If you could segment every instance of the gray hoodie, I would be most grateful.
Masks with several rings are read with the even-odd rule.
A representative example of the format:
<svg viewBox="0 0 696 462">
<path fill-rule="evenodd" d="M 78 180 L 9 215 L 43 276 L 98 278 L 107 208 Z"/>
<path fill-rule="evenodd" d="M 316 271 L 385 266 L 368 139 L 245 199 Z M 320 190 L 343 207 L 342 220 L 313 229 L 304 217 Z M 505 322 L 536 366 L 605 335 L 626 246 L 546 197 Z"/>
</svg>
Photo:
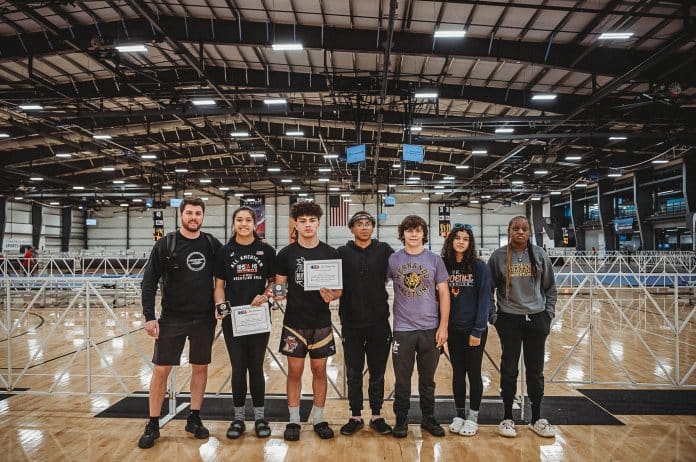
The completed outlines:
<svg viewBox="0 0 696 462">
<path fill-rule="evenodd" d="M 511 314 L 529 314 L 538 313 L 545 310 L 552 319 L 555 315 L 555 306 L 557 299 L 557 290 L 551 261 L 545 251 L 540 247 L 532 245 L 536 261 L 537 275 L 533 280 L 531 273 L 531 268 L 528 251 L 519 252 L 513 251 L 511 278 L 509 286 L 511 292 L 506 295 L 506 261 L 507 245 L 499 248 L 493 252 L 488 262 L 494 286 L 497 291 L 496 310 Z"/>
</svg>

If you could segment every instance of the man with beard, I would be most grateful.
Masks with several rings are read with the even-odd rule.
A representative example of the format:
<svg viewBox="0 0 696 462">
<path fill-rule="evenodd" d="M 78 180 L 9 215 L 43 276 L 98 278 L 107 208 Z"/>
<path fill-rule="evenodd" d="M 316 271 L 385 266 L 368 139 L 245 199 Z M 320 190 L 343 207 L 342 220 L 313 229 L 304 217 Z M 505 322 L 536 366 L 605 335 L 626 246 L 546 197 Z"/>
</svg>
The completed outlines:
<svg viewBox="0 0 696 462">
<path fill-rule="evenodd" d="M 143 313 L 146 320 L 145 329 L 148 335 L 155 338 L 153 360 L 154 368 L 150 383 L 149 406 L 150 419 L 137 445 L 143 449 L 152 447 L 159 436 L 159 418 L 169 375 L 173 365 L 178 367 L 186 339 L 189 338 L 189 361 L 192 367 L 190 386 L 191 398 L 190 414 L 187 419 L 185 430 L 199 439 L 209 438 L 209 432 L 203 425 L 199 416 L 207 381 L 207 369 L 210 362 L 216 322 L 213 297 L 213 264 L 215 252 L 222 246 L 213 236 L 200 231 L 204 219 L 205 203 L 199 198 L 187 197 L 179 205 L 181 229 L 159 240 L 153 248 L 143 276 L 142 287 L 142 299 Z M 160 319 L 155 315 L 155 298 L 160 278 L 162 297 Z"/>
</svg>

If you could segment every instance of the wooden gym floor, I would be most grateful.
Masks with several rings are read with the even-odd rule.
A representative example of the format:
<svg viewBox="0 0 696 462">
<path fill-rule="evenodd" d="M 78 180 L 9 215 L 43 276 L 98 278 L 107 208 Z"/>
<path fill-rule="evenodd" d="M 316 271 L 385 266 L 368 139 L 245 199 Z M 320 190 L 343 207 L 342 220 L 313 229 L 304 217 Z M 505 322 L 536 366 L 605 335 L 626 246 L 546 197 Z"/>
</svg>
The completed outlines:
<svg viewBox="0 0 696 462">
<path fill-rule="evenodd" d="M 202 441 L 193 439 L 183 428 L 184 421 L 172 421 L 161 430 L 162 436 L 151 450 L 139 450 L 136 444 L 146 422 L 142 419 L 106 419 L 93 416 L 122 398 L 116 395 L 73 395 L 88 392 L 87 370 L 89 361 L 92 373 L 91 387 L 92 393 L 122 393 L 148 389 L 152 343 L 142 329 L 143 319 L 135 303 L 114 308 L 115 317 L 93 298 L 88 323 L 84 300 L 80 299 L 65 313 L 74 292 L 50 293 L 21 320 L 10 341 L 0 337 L 0 375 L 8 377 L 7 357 L 12 356 L 12 380 L 25 373 L 14 386 L 37 392 L 50 391 L 54 394 L 18 394 L 0 402 L 0 460 L 198 460 Z M 418 425 L 411 425 L 407 439 L 378 436 L 368 429 L 348 438 L 337 433 L 350 414 L 344 399 L 342 349 L 338 341 L 338 354 L 329 360 L 328 372 L 337 389 L 330 385 L 325 414 L 337 435 L 333 440 L 323 441 L 313 434 L 310 424 L 304 424 L 300 442 L 288 443 L 281 439 L 285 423 L 272 423 L 273 435 L 264 441 L 253 436 L 253 430 L 234 442 L 225 438 L 228 421 L 206 421 L 213 437 L 220 441 L 216 460 L 310 461 L 328 459 L 334 461 L 389 460 L 696 460 L 696 416 L 617 416 L 625 426 L 561 426 L 555 439 L 542 439 L 520 425 L 516 440 L 499 437 L 495 426 L 482 425 L 477 436 L 471 438 L 449 435 L 441 439 L 422 434 Z M 674 299 L 656 293 L 649 297 L 629 290 L 609 292 L 604 298 L 581 295 L 574 298 L 555 323 L 549 340 L 546 361 L 546 395 L 579 396 L 578 388 L 628 388 L 621 385 L 571 385 L 563 381 L 628 382 L 670 384 L 669 377 L 682 377 L 696 360 L 694 321 L 687 323 L 677 339 L 670 327 L 676 310 L 682 323 L 694 307 L 681 300 L 675 308 Z M 222 337 L 215 342 L 207 393 L 229 393 L 229 361 Z M 501 354 L 496 331 L 491 328 L 486 349 L 493 361 L 484 358 L 484 396 L 497 395 L 498 375 L 494 366 Z M 282 355 L 266 353 L 267 393 L 285 393 L 284 361 Z M 451 396 L 451 366 L 443 357 L 436 373 L 437 395 Z M 277 351 L 282 314 L 275 310 L 270 350 Z M 23 301 L 17 298 L 10 315 L 16 321 L 32 295 L 28 293 Z M 188 367 L 179 368 L 177 389 L 187 391 Z M 393 388 L 393 372 L 388 364 L 385 392 L 388 396 Z M 311 376 L 306 369 L 302 391 L 311 393 Z M 389 422 L 394 423 L 390 400 L 382 411 Z M 569 295 L 561 297 L 557 310 L 565 306 Z M 93 340 L 91 349 L 83 348 L 88 336 Z M 686 383 L 696 386 L 696 373 Z M 414 373 L 413 394 L 417 394 L 417 381 Z"/>
</svg>

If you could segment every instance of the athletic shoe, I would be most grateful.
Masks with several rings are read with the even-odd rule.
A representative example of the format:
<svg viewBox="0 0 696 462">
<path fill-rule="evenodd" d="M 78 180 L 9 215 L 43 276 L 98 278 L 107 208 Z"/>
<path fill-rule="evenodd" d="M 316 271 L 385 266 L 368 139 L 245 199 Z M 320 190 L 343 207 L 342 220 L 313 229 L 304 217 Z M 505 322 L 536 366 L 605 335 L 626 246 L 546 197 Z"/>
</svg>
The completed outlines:
<svg viewBox="0 0 696 462">
<path fill-rule="evenodd" d="M 195 438 L 200 439 L 205 439 L 209 438 L 209 432 L 207 428 L 203 425 L 199 415 L 197 414 L 189 414 L 185 428 L 187 432 L 194 434 Z"/>
<path fill-rule="evenodd" d="M 475 436 L 478 430 L 478 423 L 468 419 L 466 420 L 465 420 L 463 425 L 458 433 L 463 436 Z"/>
<path fill-rule="evenodd" d="M 313 426 L 314 430 L 321 439 L 330 439 L 334 437 L 334 433 L 327 422 L 321 422 Z"/>
<path fill-rule="evenodd" d="M 300 435 L 301 425 L 294 423 L 288 423 L 284 432 L 284 439 L 288 441 L 297 441 L 300 439 Z"/>
<path fill-rule="evenodd" d="M 550 424 L 547 420 L 542 418 L 537 420 L 533 425 L 531 424 L 528 425 L 530 429 L 540 436 L 548 438 L 554 437 L 556 434 L 556 427 Z"/>
<path fill-rule="evenodd" d="M 421 428 L 424 429 L 434 436 L 439 437 L 445 436 L 445 431 L 438 423 L 433 416 L 429 416 L 424 418 L 421 423 Z"/>
<path fill-rule="evenodd" d="M 347 436 L 351 435 L 365 427 L 362 419 L 358 419 L 350 418 L 346 424 L 341 427 L 340 432 L 343 435 Z"/>
<path fill-rule="evenodd" d="M 381 418 L 375 419 L 370 421 L 370 426 L 373 430 L 382 435 L 388 435 L 392 433 L 392 428 L 384 419 L 380 417 Z"/>
<path fill-rule="evenodd" d="M 498 427 L 498 434 L 504 437 L 513 438 L 517 436 L 514 421 L 510 419 L 506 419 L 501 421 Z"/>
<path fill-rule="evenodd" d="M 397 415 L 396 424 L 392 431 L 393 436 L 397 438 L 403 438 L 407 436 L 408 432 L 408 428 L 407 421 L 406 417 L 398 417 Z"/>
<path fill-rule="evenodd" d="M 227 438 L 232 439 L 236 439 L 240 437 L 244 433 L 245 429 L 245 422 L 241 420 L 234 420 L 230 425 L 228 429 L 226 434 Z"/>
<path fill-rule="evenodd" d="M 146 426 L 143 434 L 139 440 L 138 445 L 139 448 L 144 449 L 150 448 L 154 446 L 155 440 L 160 437 L 159 427 L 159 423 L 150 421 L 146 425 Z"/>
<path fill-rule="evenodd" d="M 458 434 L 464 424 L 465 420 L 459 417 L 454 417 L 453 422 L 449 425 L 448 430 L 452 433 Z"/>
</svg>

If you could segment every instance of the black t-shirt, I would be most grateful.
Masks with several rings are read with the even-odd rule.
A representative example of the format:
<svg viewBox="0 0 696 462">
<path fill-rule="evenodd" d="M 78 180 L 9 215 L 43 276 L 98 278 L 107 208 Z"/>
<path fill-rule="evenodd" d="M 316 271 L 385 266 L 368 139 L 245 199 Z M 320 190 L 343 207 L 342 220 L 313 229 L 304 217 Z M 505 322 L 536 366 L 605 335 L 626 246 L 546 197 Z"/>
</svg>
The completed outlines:
<svg viewBox="0 0 696 462">
<path fill-rule="evenodd" d="M 214 249 L 203 232 L 197 239 L 189 239 L 177 232 L 174 254 L 175 265 L 165 263 L 165 257 L 168 253 L 166 238 L 160 239 L 154 246 L 143 275 L 142 288 L 142 297 L 143 311 L 147 320 L 155 319 L 155 297 L 159 280 L 163 278 L 162 310 L 160 318 L 181 320 L 214 319 L 214 305 L 213 292 L 214 288 L 213 271 L 213 262 L 215 253 L 221 244 L 213 237 Z"/>
<path fill-rule="evenodd" d="M 315 248 L 305 248 L 300 246 L 298 241 L 282 249 L 277 256 L 277 274 L 287 277 L 287 303 L 284 321 L 284 325 L 295 328 L 319 328 L 331 326 L 331 315 L 329 309 L 329 304 L 324 302 L 319 291 L 304 291 L 304 260 L 316 260 L 339 259 L 338 251 L 321 241 Z"/>
<path fill-rule="evenodd" d="M 276 277 L 275 262 L 276 252 L 271 246 L 258 239 L 248 245 L 237 244 L 234 237 L 216 253 L 214 271 L 215 277 L 225 280 L 225 298 L 233 306 L 246 305 L 250 303 L 256 295 L 262 294 L 267 284 L 268 278 Z"/>
</svg>

